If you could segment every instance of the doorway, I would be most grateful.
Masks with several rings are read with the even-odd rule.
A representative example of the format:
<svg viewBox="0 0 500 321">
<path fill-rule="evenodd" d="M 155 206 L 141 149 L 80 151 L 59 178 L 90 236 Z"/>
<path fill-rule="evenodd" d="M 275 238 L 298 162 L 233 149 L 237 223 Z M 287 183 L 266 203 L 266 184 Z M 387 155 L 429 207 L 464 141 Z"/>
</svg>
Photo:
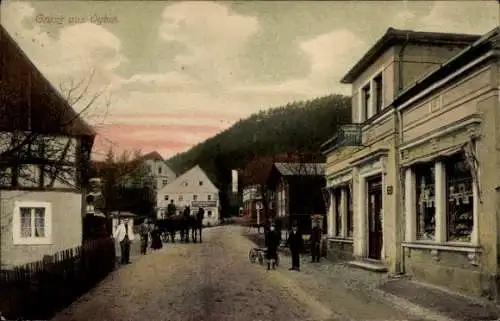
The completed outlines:
<svg viewBox="0 0 500 321">
<path fill-rule="evenodd" d="M 382 177 L 378 174 L 377 176 L 366 179 L 367 184 L 368 208 L 368 257 L 372 259 L 379 260 L 381 259 L 381 255 L 383 242 L 382 223 Z"/>
</svg>

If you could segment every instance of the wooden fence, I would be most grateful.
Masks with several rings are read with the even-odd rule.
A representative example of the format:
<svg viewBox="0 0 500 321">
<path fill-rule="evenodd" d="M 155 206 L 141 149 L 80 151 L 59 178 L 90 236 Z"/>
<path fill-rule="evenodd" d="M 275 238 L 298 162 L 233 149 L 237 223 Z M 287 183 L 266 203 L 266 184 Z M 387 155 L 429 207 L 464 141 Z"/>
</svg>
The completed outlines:
<svg viewBox="0 0 500 321">
<path fill-rule="evenodd" d="M 81 295 L 89 290 L 115 269 L 115 246 L 112 238 L 105 238 L 84 241 L 83 246 L 59 252 L 51 256 L 46 256 L 44 260 L 17 267 L 12 270 L 0 270 L 0 312 L 8 319 L 16 319 L 22 317 L 26 319 L 51 319 L 55 313 L 65 308 Z"/>
</svg>

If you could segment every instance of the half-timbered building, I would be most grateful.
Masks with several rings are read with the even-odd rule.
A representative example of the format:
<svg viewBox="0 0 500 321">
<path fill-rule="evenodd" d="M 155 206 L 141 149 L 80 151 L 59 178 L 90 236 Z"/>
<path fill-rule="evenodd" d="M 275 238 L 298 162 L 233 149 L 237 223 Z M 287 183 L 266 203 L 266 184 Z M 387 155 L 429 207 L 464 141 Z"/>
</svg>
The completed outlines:
<svg viewBox="0 0 500 321">
<path fill-rule="evenodd" d="M 34 65 L 3 27 L 0 26 L 0 127 L 0 268 L 6 268 L 42 259 L 46 255 L 82 245 L 82 216 L 85 209 L 84 190 L 92 145 L 95 135 L 94 131 L 67 102 Z"/>
</svg>

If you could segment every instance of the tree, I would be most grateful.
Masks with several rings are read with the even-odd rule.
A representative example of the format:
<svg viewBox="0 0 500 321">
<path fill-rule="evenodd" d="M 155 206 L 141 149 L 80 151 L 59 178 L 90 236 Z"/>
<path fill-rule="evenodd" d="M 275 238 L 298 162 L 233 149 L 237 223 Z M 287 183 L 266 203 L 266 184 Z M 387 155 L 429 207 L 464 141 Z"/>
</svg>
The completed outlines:
<svg viewBox="0 0 500 321">
<path fill-rule="evenodd" d="M 153 215 L 156 201 L 156 193 L 153 179 L 149 171 L 141 161 L 141 156 L 140 151 L 124 151 L 120 156 L 116 157 L 112 149 L 110 149 L 104 162 L 96 162 L 95 166 L 100 168 L 96 171 L 95 175 L 102 178 L 104 182 L 103 187 L 104 209 L 105 215 L 113 211 L 129 211 L 141 215 Z M 134 155 L 133 159 L 130 155 Z"/>
</svg>

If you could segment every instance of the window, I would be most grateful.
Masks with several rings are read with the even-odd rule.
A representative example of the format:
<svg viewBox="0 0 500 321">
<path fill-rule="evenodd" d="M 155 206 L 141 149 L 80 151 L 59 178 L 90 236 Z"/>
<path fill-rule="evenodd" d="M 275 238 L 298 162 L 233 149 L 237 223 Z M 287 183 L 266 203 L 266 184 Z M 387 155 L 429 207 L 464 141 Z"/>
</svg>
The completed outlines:
<svg viewBox="0 0 500 321">
<path fill-rule="evenodd" d="M 353 237 L 353 214 L 352 199 L 351 186 L 353 185 L 350 185 L 346 187 L 347 209 L 347 237 Z"/>
<path fill-rule="evenodd" d="M 364 113 L 364 120 L 367 120 L 371 116 L 369 111 L 370 105 L 370 85 L 366 85 L 362 90 L 362 106 Z"/>
<path fill-rule="evenodd" d="M 474 216 L 476 198 L 472 173 L 464 153 L 458 153 L 440 160 L 433 164 L 423 164 L 407 169 L 405 194 L 407 215 L 412 218 L 406 221 L 408 234 L 408 242 L 414 239 L 441 243 L 448 242 L 471 242 L 476 240 L 472 238 L 474 229 Z"/>
<path fill-rule="evenodd" d="M 212 216 L 212 211 L 208 211 L 207 216 L 210 217 Z"/>
<path fill-rule="evenodd" d="M 208 195 L 207 198 L 208 201 L 211 201 L 211 195 Z"/>
<path fill-rule="evenodd" d="M 473 180 L 471 170 L 462 152 L 446 160 L 445 164 L 446 176 L 446 185 L 447 213 L 446 221 L 447 223 L 447 240 L 458 242 L 470 242 L 473 228 Z"/>
<path fill-rule="evenodd" d="M 197 195 L 193 195 L 193 201 L 196 201 L 197 199 Z"/>
<path fill-rule="evenodd" d="M 0 185 L 3 186 L 11 186 L 12 184 L 12 168 L 8 167 L 0 169 Z"/>
<path fill-rule="evenodd" d="M 377 113 L 381 111 L 383 106 L 383 85 L 382 74 L 380 74 L 374 78 L 375 94 L 375 113 Z"/>
<path fill-rule="evenodd" d="M 169 195 L 165 195 L 164 198 L 164 200 L 168 201 L 169 199 Z"/>
<path fill-rule="evenodd" d="M 416 190 L 416 207 L 415 211 L 416 215 L 416 236 L 417 240 L 435 240 L 435 216 L 436 212 L 435 205 L 435 168 L 434 164 L 423 164 L 414 167 Z"/>
<path fill-rule="evenodd" d="M 181 195 L 179 195 L 178 198 L 179 201 L 183 201 L 183 196 Z"/>
<path fill-rule="evenodd" d="M 203 185 L 203 181 L 199 181 L 199 186 L 202 186 Z"/>
<path fill-rule="evenodd" d="M 51 244 L 51 207 L 50 203 L 38 202 L 16 202 L 14 210 L 13 225 L 13 238 L 14 244 L 24 244 L 28 245 L 33 244 Z"/>
<path fill-rule="evenodd" d="M 167 179 L 163 179 L 165 180 L 162 180 L 163 185 L 167 185 L 168 184 L 168 180 Z"/>
<path fill-rule="evenodd" d="M 162 167 L 159 167 L 158 169 L 158 173 L 161 174 L 162 172 Z"/>
<path fill-rule="evenodd" d="M 341 188 L 337 188 L 334 190 L 335 204 L 335 236 L 341 236 L 342 224 L 342 204 L 341 197 L 342 195 Z"/>
</svg>

